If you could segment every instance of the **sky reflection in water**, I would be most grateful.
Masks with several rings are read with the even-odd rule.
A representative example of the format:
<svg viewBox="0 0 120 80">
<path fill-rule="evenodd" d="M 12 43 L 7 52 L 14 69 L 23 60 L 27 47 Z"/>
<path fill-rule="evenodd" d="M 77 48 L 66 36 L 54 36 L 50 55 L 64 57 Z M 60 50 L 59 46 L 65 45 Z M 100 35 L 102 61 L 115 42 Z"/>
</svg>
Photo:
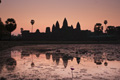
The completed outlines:
<svg viewBox="0 0 120 80">
<path fill-rule="evenodd" d="M 15 47 L 7 51 L 3 51 L 7 53 L 7 56 L 3 56 L 0 58 L 4 58 L 4 60 L 0 66 L 0 76 L 9 79 L 47 79 L 51 80 L 58 79 L 62 79 L 69 80 L 73 78 L 74 80 L 85 79 L 92 79 L 96 80 L 101 79 L 118 79 L 120 78 L 119 73 L 120 75 L 120 58 L 119 49 L 120 49 L 119 45 L 115 47 L 115 45 L 72 45 L 37 45 L 33 46 L 27 46 Z M 71 68 L 74 68 L 73 73 L 73 77 L 72 74 Z M 112 50 L 110 49 L 111 47 L 112 49 Z"/>
</svg>

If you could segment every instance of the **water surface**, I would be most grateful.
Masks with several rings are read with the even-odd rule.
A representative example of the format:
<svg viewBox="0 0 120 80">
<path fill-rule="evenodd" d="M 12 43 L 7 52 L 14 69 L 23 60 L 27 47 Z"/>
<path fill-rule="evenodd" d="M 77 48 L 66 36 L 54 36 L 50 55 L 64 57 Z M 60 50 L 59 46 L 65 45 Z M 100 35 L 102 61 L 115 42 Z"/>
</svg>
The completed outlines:
<svg viewBox="0 0 120 80">
<path fill-rule="evenodd" d="M 74 44 L 70 44 L 64 45 L 66 44 L 63 44 L 59 45 L 42 45 L 22 46 L 17 46 L 10 49 L 5 50 L 1 52 L 0 53 L 1 57 L 0 55 L 1 62 L 0 60 L 0 77 L 3 77 L 9 80 L 54 80 L 119 80 L 120 78 L 120 47 L 119 45 L 115 45 L 109 44 L 111 45 L 103 44 L 77 44 L 79 45 Z M 75 70 L 71 70 L 71 68 L 73 69 Z"/>
</svg>

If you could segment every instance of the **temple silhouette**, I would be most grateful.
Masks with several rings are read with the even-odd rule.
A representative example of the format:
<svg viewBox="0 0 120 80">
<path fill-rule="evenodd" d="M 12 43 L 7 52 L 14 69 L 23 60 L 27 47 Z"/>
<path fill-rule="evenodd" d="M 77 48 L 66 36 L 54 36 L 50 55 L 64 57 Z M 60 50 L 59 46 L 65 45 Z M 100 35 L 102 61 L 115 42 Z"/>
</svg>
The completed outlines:
<svg viewBox="0 0 120 80">
<path fill-rule="evenodd" d="M 88 38 L 88 37 L 91 33 L 91 31 L 87 30 L 81 30 L 81 27 L 79 21 L 77 24 L 75 30 L 72 25 L 70 26 L 68 26 L 68 23 L 66 17 L 63 22 L 62 28 L 61 29 L 58 20 L 55 25 L 53 23 L 52 30 L 51 32 L 50 27 L 46 27 L 46 32 L 44 33 L 40 33 L 39 29 L 36 30 L 36 32 L 32 33 L 28 30 L 23 30 L 25 29 L 21 28 L 22 39 L 25 40 L 44 40 L 57 41 L 61 41 L 65 40 L 63 41 L 69 40 L 73 40 L 71 41 L 76 40 L 84 40 Z"/>
<path fill-rule="evenodd" d="M 113 26 L 108 26 L 106 29 L 106 33 L 103 33 L 103 27 L 101 23 L 96 23 L 94 27 L 94 32 L 92 32 L 89 30 L 81 30 L 81 27 L 79 22 L 77 23 L 76 28 L 73 28 L 72 24 L 71 26 L 68 26 L 68 23 L 66 17 L 63 22 L 63 24 L 61 28 L 60 27 L 58 20 L 55 25 L 53 23 L 52 29 L 51 31 L 50 27 L 46 27 L 46 31 L 45 33 L 41 33 L 38 28 L 36 31 L 37 32 L 33 32 L 35 33 L 28 31 L 30 30 L 25 30 L 22 28 L 21 27 L 22 40 L 34 40 L 49 41 L 89 41 L 87 40 L 92 41 L 108 41 L 113 40 L 111 41 L 118 40 L 120 39 L 119 35 L 120 33 L 120 26 L 115 27 Z"/>
<path fill-rule="evenodd" d="M 66 18 L 64 19 L 63 24 L 64 25 L 60 26 L 58 20 L 56 23 L 55 25 L 54 23 L 51 30 L 50 27 L 46 27 L 46 31 L 44 32 L 40 32 L 38 28 L 35 32 L 30 31 L 32 32 L 28 31 L 30 30 L 23 30 L 25 29 L 21 28 L 21 34 L 17 36 L 15 36 L 11 35 L 11 31 L 12 32 L 16 29 L 17 25 L 15 20 L 13 18 L 9 18 L 5 21 L 6 25 L 5 23 L 4 25 L 2 21 L 0 17 L 0 40 L 14 40 L 31 41 L 119 41 L 120 39 L 120 26 L 106 26 L 107 22 L 107 20 L 104 21 L 104 23 L 106 27 L 105 31 L 103 31 L 103 27 L 102 23 L 96 23 L 94 27 L 94 32 L 93 32 L 89 30 L 81 30 L 81 27 L 79 21 L 76 25 L 76 27 L 70 26 L 69 26 Z M 33 20 L 31 20 L 32 27 L 33 29 L 33 25 L 35 21 Z"/>
</svg>

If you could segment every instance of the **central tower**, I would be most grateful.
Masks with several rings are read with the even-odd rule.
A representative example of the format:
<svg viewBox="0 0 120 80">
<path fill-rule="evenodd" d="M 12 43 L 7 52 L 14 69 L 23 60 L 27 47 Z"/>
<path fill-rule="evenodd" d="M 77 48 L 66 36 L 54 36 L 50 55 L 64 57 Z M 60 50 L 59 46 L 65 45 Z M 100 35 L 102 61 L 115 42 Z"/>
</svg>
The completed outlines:
<svg viewBox="0 0 120 80">
<path fill-rule="evenodd" d="M 63 22 L 63 26 L 62 27 L 63 29 L 67 29 L 68 25 L 67 19 L 65 18 Z"/>
</svg>

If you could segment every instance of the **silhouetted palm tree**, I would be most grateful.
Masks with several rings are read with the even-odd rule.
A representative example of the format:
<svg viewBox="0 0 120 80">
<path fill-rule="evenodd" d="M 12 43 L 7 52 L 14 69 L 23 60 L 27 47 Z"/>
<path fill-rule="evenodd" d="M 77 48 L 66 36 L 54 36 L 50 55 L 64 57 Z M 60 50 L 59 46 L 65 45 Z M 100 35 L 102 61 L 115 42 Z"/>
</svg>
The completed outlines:
<svg viewBox="0 0 120 80">
<path fill-rule="evenodd" d="M 8 32 L 10 32 L 10 38 L 8 39 L 11 39 L 11 32 L 13 32 L 16 28 L 17 25 L 14 19 L 12 18 L 8 18 L 6 22 L 5 27 Z"/>
<path fill-rule="evenodd" d="M 108 23 L 106 19 L 104 22 L 105 25 Z"/>
<path fill-rule="evenodd" d="M 31 32 L 33 32 L 33 24 L 36 22 L 33 20 L 31 20 L 32 29 Z"/>
<path fill-rule="evenodd" d="M 105 31 L 107 29 L 106 24 L 109 22 L 106 20 L 104 20 L 105 27 Z"/>
<path fill-rule="evenodd" d="M 15 30 L 17 25 L 14 19 L 12 18 L 8 18 L 6 22 L 6 25 L 5 26 L 8 31 L 11 32 Z"/>
</svg>

